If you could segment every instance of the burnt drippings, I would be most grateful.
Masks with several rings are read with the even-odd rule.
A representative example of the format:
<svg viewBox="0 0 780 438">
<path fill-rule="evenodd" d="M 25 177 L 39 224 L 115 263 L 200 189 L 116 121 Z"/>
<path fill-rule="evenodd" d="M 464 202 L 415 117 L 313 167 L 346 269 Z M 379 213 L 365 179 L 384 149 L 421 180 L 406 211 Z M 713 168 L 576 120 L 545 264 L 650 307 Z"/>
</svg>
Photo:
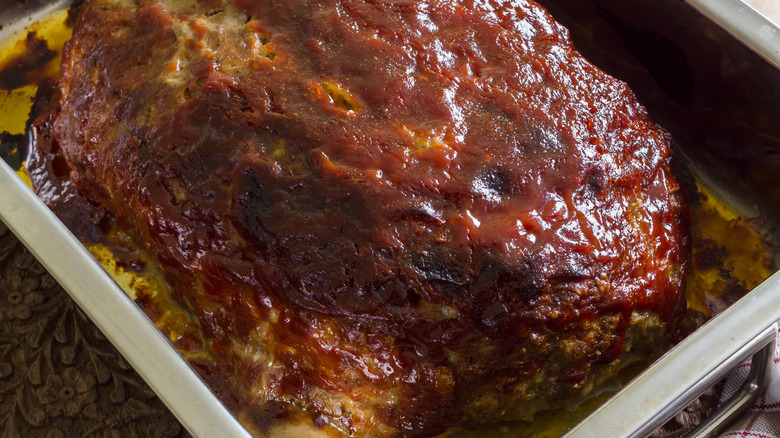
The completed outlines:
<svg viewBox="0 0 780 438">
<path fill-rule="evenodd" d="M 57 52 L 50 49 L 47 42 L 33 31 L 28 33 L 24 41 L 24 50 L 17 55 L 8 57 L 0 66 L 0 91 L 6 97 L 19 88 L 30 85 L 39 87 L 46 81 L 49 76 L 46 69 L 46 65 L 58 56 Z M 7 164 L 17 171 L 21 169 L 27 157 L 28 145 L 28 135 L 14 132 L 0 131 L 0 155 Z M 13 113 L 22 116 L 27 113 L 27 108 L 15 108 Z M 14 130 L 3 123 L 4 128 Z M 31 114 L 31 120 L 37 114 Z M 29 127 L 29 120 L 26 126 Z"/>
<path fill-rule="evenodd" d="M 4 63 L 0 66 L 0 88 L 10 91 L 28 85 L 37 85 L 42 81 L 46 73 L 45 69 L 40 68 L 56 58 L 57 52 L 49 48 L 48 43 L 34 32 L 28 32 L 25 42 L 26 49 L 18 55 L 11 57 Z"/>
<path fill-rule="evenodd" d="M 29 154 L 31 146 L 34 141 L 34 134 L 31 128 L 32 121 L 39 117 L 48 105 L 49 101 L 56 92 L 55 84 L 53 80 L 42 75 L 40 75 L 36 84 L 38 89 L 34 98 L 32 106 L 29 110 L 29 118 L 25 126 L 25 134 L 12 134 L 6 131 L 0 132 L 0 155 L 11 168 L 18 171 L 22 170 L 25 163 L 29 158 Z M 61 168 L 63 159 L 60 155 L 57 160 Z M 39 70 L 43 70 L 43 66 L 39 66 Z"/>
<path fill-rule="evenodd" d="M 84 0 L 74 0 L 70 7 L 69 7 L 66 21 L 65 25 L 72 28 L 76 23 L 78 17 L 78 13 L 82 5 Z"/>
<path fill-rule="evenodd" d="M 27 143 L 25 135 L 21 134 L 11 134 L 7 132 L 0 132 L 0 155 L 5 161 L 5 162 L 15 170 L 19 170 L 22 166 L 26 155 Z"/>
</svg>

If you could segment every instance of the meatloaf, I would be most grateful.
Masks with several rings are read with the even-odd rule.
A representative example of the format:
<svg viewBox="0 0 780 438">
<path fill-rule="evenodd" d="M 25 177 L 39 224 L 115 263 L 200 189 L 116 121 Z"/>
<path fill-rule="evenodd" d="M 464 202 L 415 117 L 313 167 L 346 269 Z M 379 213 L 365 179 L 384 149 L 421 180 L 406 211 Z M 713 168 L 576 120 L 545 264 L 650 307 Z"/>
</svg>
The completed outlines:
<svg viewBox="0 0 780 438">
<path fill-rule="evenodd" d="M 303 411 L 317 426 L 356 436 L 430 436 L 454 426 L 470 427 L 532 418 L 536 412 L 575 404 L 631 363 L 653 357 L 673 340 L 685 307 L 682 288 L 687 256 L 687 202 L 670 168 L 670 136 L 652 121 L 627 86 L 593 66 L 576 51 L 565 29 L 534 1 L 290 0 L 85 0 L 66 51 L 56 93 L 32 128 L 37 149 L 30 166 L 40 195 L 54 203 L 59 199 L 45 175 L 64 177 L 80 194 L 114 217 L 156 260 L 174 294 L 195 316 L 213 361 L 198 367 L 225 399 L 241 407 L 273 405 L 277 411 Z"/>
</svg>

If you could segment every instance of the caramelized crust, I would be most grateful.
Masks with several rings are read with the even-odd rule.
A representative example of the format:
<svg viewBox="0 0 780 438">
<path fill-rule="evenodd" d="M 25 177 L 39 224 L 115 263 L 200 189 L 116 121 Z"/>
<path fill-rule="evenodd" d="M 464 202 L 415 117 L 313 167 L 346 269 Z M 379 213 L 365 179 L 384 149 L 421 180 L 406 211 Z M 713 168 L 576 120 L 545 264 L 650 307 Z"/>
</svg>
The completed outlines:
<svg viewBox="0 0 780 438">
<path fill-rule="evenodd" d="M 228 0 L 86 0 L 63 63 L 58 96 L 35 125 L 39 156 L 30 164 L 42 196 L 54 154 L 61 154 L 71 182 L 117 218 L 155 256 L 176 296 L 194 311 L 217 362 L 200 367 L 226 398 L 243 406 L 273 403 L 305 410 L 319 427 L 329 424 L 351 435 L 430 436 L 458 424 L 473 425 L 531 418 L 536 411 L 572 404 L 633 361 L 651 357 L 667 345 L 684 305 L 681 290 L 687 246 L 684 198 L 669 168 L 669 135 L 649 119 L 628 88 L 582 59 L 570 42 L 566 31 L 532 1 Z"/>
</svg>

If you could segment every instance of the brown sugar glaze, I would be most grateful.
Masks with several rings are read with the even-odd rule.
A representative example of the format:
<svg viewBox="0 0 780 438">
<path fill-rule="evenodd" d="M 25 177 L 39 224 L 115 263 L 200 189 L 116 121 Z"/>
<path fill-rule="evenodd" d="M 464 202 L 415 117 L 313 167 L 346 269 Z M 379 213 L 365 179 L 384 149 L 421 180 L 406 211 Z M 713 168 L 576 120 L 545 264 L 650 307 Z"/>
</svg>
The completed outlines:
<svg viewBox="0 0 780 438">
<path fill-rule="evenodd" d="M 194 310 L 216 361 L 199 367 L 230 405 L 303 406 L 318 425 L 331 424 L 348 433 L 413 436 L 440 433 L 450 425 L 508 421 L 529 415 L 521 406 L 545 392 L 531 382 L 538 376 L 552 395 L 541 408 L 561 407 L 580 395 L 594 369 L 608 367 L 629 349 L 623 338 L 640 313 L 657 315 L 660 329 L 650 346 L 635 346 L 645 357 L 668 342 L 685 307 L 681 287 L 687 251 L 687 215 L 679 188 L 669 169 L 669 135 L 652 122 L 626 86 L 586 62 L 569 43 L 567 32 L 536 4 L 345 1 L 236 2 L 235 9 L 246 16 L 244 46 L 224 47 L 224 52 L 202 56 L 204 46 L 218 47 L 207 25 L 154 1 L 100 8 L 100 1 L 86 2 L 65 59 L 58 92 L 34 127 L 37 151 L 29 167 L 39 193 L 53 202 L 70 189 L 108 210 L 157 258 L 175 295 Z M 233 6 L 202 2 L 193 7 L 211 17 L 226 13 Z M 66 191 L 47 184 L 52 176 L 71 180 Z M 252 53 L 237 66 L 234 55 Z M 189 34 L 173 28 L 185 20 Z M 200 54 L 179 57 L 177 50 Z"/>
</svg>

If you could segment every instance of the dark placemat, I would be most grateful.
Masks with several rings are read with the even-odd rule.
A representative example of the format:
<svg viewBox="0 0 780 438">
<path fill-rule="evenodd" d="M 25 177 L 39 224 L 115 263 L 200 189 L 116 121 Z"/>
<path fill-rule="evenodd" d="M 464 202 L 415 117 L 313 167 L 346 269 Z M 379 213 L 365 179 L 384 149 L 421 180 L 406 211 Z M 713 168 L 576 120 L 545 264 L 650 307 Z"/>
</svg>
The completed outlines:
<svg viewBox="0 0 780 438">
<path fill-rule="evenodd" d="M 146 384 L 65 292 L 6 227 L 0 221 L 0 438 L 45 437 L 178 437 L 189 436 L 186 431 Z"/>
</svg>

